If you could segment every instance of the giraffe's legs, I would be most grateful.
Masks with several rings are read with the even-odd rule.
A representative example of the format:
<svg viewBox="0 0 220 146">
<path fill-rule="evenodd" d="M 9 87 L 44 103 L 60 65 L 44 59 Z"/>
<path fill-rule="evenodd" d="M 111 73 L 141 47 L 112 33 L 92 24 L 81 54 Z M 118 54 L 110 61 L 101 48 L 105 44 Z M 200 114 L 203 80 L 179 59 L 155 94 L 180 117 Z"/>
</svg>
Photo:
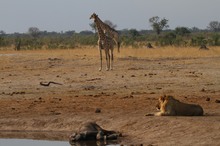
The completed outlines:
<svg viewBox="0 0 220 146">
<path fill-rule="evenodd" d="M 120 53 L 120 41 L 117 42 L 118 49 L 118 53 Z"/>
<path fill-rule="evenodd" d="M 120 42 L 118 34 L 116 35 L 115 33 L 113 36 L 113 39 L 118 49 L 118 53 L 120 53 Z"/>
<path fill-rule="evenodd" d="M 100 66 L 99 71 L 103 70 L 102 69 L 102 45 L 100 40 L 98 40 L 97 44 L 98 42 L 98 49 L 100 53 Z"/>
<path fill-rule="evenodd" d="M 101 48 L 99 48 L 100 54 L 100 66 L 99 71 L 103 70 L 102 69 L 102 52 Z"/>
<path fill-rule="evenodd" d="M 118 39 L 113 38 L 114 41 L 118 49 L 118 53 L 120 53 L 120 43 Z"/>
<path fill-rule="evenodd" d="M 111 49 L 111 63 L 110 70 L 113 70 L 113 59 L 114 61 L 113 53 L 113 49 Z"/>
<path fill-rule="evenodd" d="M 109 50 L 107 56 L 108 54 L 108 71 L 110 68 L 110 55 Z"/>
<path fill-rule="evenodd" d="M 109 51 L 105 49 L 106 59 L 106 71 L 108 71 L 110 66 L 110 56 Z"/>
</svg>

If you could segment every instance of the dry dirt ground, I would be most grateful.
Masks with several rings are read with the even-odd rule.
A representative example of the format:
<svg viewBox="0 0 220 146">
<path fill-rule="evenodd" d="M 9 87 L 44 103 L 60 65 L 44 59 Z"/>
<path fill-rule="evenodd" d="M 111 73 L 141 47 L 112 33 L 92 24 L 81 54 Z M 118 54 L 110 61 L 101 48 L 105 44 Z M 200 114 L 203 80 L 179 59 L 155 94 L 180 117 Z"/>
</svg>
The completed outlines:
<svg viewBox="0 0 220 146">
<path fill-rule="evenodd" d="M 220 145 L 220 103 L 217 102 L 220 100 L 220 48 L 214 48 L 216 49 L 203 52 L 199 56 L 200 50 L 194 51 L 196 55 L 180 56 L 170 54 L 166 56 L 161 55 L 150 57 L 153 51 L 146 51 L 148 55 L 138 54 L 134 52 L 127 53 L 126 49 L 122 49 L 120 54 L 116 54 L 113 71 L 98 71 L 99 67 L 99 55 L 97 50 L 88 51 L 89 49 L 39 51 L 25 51 L 21 52 L 9 51 L 0 51 L 0 138 L 28 138 L 37 139 L 68 140 L 68 136 L 72 131 L 77 130 L 82 123 L 89 121 L 95 121 L 105 129 L 121 131 L 123 136 L 119 139 L 119 143 L 127 145 L 133 144 L 154 145 Z M 154 117 L 145 116 L 145 114 L 157 112 L 155 107 L 158 97 L 164 94 L 169 94 L 184 102 L 199 104 L 204 108 L 205 115 L 201 117 Z M 48 86 L 43 86 L 39 83 L 47 83 L 51 81 L 61 84 L 54 84 L 52 83 Z M 99 109 L 99 114 L 95 111 Z"/>
</svg>

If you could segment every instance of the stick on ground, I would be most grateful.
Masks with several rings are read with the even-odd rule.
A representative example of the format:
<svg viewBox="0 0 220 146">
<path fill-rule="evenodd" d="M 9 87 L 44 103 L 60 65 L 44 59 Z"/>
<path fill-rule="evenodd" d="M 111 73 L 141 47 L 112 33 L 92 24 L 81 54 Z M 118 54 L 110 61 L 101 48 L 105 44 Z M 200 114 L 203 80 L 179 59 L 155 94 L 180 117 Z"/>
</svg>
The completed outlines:
<svg viewBox="0 0 220 146">
<path fill-rule="evenodd" d="M 40 85 L 45 86 L 49 86 L 51 84 L 63 85 L 63 84 L 51 81 L 50 82 L 46 83 L 48 82 L 40 82 Z"/>
</svg>

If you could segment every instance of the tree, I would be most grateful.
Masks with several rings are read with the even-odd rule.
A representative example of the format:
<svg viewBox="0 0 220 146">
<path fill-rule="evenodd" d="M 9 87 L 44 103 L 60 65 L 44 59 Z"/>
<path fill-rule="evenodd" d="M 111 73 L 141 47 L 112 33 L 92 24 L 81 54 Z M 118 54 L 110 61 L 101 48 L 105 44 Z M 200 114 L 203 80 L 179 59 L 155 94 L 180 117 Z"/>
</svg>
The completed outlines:
<svg viewBox="0 0 220 146">
<path fill-rule="evenodd" d="M 25 42 L 29 45 L 26 46 L 30 49 L 38 49 L 42 47 L 43 45 L 42 41 L 39 39 L 40 34 L 41 34 L 40 30 L 36 27 L 30 27 L 28 30 L 28 34 L 32 36 L 33 37 L 29 39 Z M 23 43 L 25 41 L 22 41 L 22 45 Z"/>
<path fill-rule="evenodd" d="M 207 28 L 212 31 L 217 32 L 219 32 L 220 30 L 220 22 L 216 21 L 211 21 L 209 24 L 209 26 Z"/>
<path fill-rule="evenodd" d="M 66 30 L 65 35 L 70 36 L 71 36 L 76 33 L 75 32 L 74 30 L 69 30 L 71 31 L 67 31 Z"/>
<path fill-rule="evenodd" d="M 177 35 L 184 36 L 190 33 L 191 33 L 189 29 L 186 27 L 176 27 L 175 30 L 175 32 Z"/>
<path fill-rule="evenodd" d="M 168 23 L 168 20 L 164 18 L 160 20 L 161 19 L 157 16 L 155 16 L 149 19 L 149 23 L 150 23 L 154 31 L 157 31 L 155 32 L 159 35 L 164 28 L 168 28 L 170 26 L 166 23 Z"/>
<path fill-rule="evenodd" d="M 104 23 L 108 25 L 112 28 L 114 29 L 118 26 L 115 24 L 114 24 L 109 20 L 105 20 Z"/>
<path fill-rule="evenodd" d="M 173 32 L 169 32 L 167 33 L 159 39 L 160 43 L 160 45 L 163 45 L 161 46 L 166 45 L 174 45 L 176 38 L 176 34 Z"/>
<path fill-rule="evenodd" d="M 94 30 L 96 33 L 96 25 L 93 21 L 93 23 L 89 24 L 93 31 Z"/>
<path fill-rule="evenodd" d="M 133 39 L 137 37 L 138 36 L 140 36 L 139 32 L 135 29 L 130 29 L 129 32 L 130 35 Z"/>
<path fill-rule="evenodd" d="M 40 30 L 36 27 L 30 27 L 28 30 L 28 34 L 29 34 L 35 38 L 37 38 L 40 34 Z"/>
<path fill-rule="evenodd" d="M 83 35 L 91 35 L 95 34 L 91 31 L 85 30 L 83 31 L 82 31 L 78 34 Z"/>
<path fill-rule="evenodd" d="M 213 44 L 211 45 L 216 45 L 214 46 L 220 45 L 220 34 L 216 33 L 214 33 L 211 35 L 212 41 Z"/>
<path fill-rule="evenodd" d="M 199 32 L 201 30 L 197 27 L 193 27 L 189 30 L 192 32 Z"/>
<path fill-rule="evenodd" d="M 0 32 L 0 36 L 6 35 L 6 34 L 2 29 Z"/>
</svg>

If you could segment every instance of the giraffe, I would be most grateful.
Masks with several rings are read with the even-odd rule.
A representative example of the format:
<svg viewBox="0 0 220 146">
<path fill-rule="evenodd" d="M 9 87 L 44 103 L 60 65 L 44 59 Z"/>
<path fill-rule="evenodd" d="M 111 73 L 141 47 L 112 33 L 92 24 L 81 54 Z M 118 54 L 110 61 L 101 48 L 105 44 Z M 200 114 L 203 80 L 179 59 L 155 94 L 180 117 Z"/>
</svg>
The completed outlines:
<svg viewBox="0 0 220 146">
<path fill-rule="evenodd" d="M 118 50 L 119 53 L 120 51 L 120 47 L 119 34 L 116 30 L 112 28 L 101 20 L 98 16 L 97 14 L 93 13 L 91 17 L 93 16 L 97 17 L 97 19 L 96 17 L 97 21 L 99 24 L 101 28 L 104 32 L 106 35 L 106 32 L 109 36 L 110 37 L 113 39 L 117 46 Z"/>
<path fill-rule="evenodd" d="M 98 35 L 99 37 L 98 42 L 98 46 L 100 54 L 100 60 L 101 62 L 99 71 L 103 70 L 102 69 L 102 50 L 104 49 L 106 57 L 106 68 L 107 72 L 110 68 L 111 71 L 113 68 L 113 53 L 114 45 L 113 40 L 109 37 L 105 35 L 99 23 L 99 21 L 97 21 L 98 15 L 94 14 L 92 15 L 91 15 L 90 19 L 94 19 L 94 23 L 96 24 L 96 27 L 98 31 Z"/>
</svg>

